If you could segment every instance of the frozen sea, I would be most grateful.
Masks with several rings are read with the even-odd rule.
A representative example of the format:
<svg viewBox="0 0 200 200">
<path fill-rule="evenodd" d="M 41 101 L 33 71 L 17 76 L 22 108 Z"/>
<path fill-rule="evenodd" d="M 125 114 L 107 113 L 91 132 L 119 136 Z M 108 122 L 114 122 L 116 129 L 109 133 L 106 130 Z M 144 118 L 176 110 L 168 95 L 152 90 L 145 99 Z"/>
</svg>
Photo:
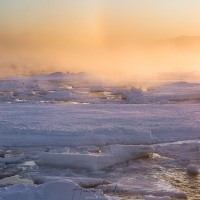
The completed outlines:
<svg viewBox="0 0 200 200">
<path fill-rule="evenodd" d="M 113 84 L 94 79 L 83 73 L 73 74 L 57 73 L 31 77 L 15 77 L 0 80 L 0 199 L 11 200 L 65 200 L 75 199 L 79 200 L 92 199 L 128 200 L 139 199 L 149 200 L 164 199 L 200 199 L 200 106 L 200 84 L 192 82 L 181 82 L 171 81 L 159 83 L 155 82 L 142 84 Z"/>
</svg>

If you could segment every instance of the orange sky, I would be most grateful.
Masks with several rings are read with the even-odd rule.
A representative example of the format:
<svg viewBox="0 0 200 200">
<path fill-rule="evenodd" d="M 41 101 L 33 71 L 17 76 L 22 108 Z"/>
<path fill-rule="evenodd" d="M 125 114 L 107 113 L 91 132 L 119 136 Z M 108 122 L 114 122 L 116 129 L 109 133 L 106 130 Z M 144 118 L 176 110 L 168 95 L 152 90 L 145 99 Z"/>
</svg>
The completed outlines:
<svg viewBox="0 0 200 200">
<path fill-rule="evenodd" d="M 105 0 L 61 0 L 57 1 L 51 0 L 5 0 L 0 2 L 0 71 L 1 75 L 9 75 L 15 73 L 26 73 L 46 71 L 84 71 L 113 78 L 140 77 L 144 78 L 163 73 L 174 72 L 191 72 L 200 71 L 200 60 L 199 56 L 200 48 L 200 38 L 192 36 L 200 36 L 200 17 L 199 13 L 200 7 L 200 0 L 194 0 Z M 181 37 L 179 42 L 175 39 L 181 36 L 191 36 L 189 37 Z"/>
</svg>

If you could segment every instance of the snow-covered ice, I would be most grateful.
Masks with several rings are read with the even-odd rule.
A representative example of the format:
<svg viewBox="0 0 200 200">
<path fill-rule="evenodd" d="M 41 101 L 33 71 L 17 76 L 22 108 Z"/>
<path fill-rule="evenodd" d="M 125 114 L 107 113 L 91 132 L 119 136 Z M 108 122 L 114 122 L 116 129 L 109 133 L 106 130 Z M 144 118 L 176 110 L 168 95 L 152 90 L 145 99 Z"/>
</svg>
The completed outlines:
<svg viewBox="0 0 200 200">
<path fill-rule="evenodd" d="M 100 190 L 97 190 L 94 192 L 88 189 L 84 189 L 82 188 L 72 181 L 68 180 L 62 180 L 60 181 L 56 181 L 37 186 L 35 185 L 26 185 L 24 184 L 12 186 L 6 188 L 0 189 L 0 198 L 6 200 L 47 200 L 45 199 L 52 200 L 64 200 L 69 199 L 78 200 L 93 199 L 97 199 L 99 198 L 103 200 L 107 200 L 109 198 L 107 198 L 102 194 Z"/>
<path fill-rule="evenodd" d="M 35 183 L 40 184 L 51 182 L 58 180 L 71 180 L 78 184 L 80 186 L 84 188 L 93 188 L 99 185 L 103 185 L 102 184 L 106 185 L 112 183 L 109 181 L 104 179 L 98 178 L 79 177 L 69 177 L 53 176 L 40 176 L 34 175 L 36 176 L 31 177 Z"/>
<path fill-rule="evenodd" d="M 150 195 L 147 196 L 146 197 L 145 195 L 144 200 L 171 200 L 171 198 L 169 196 L 159 197 L 154 196 Z"/>
<path fill-rule="evenodd" d="M 118 85 L 97 80 L 83 73 L 63 73 L 57 72 L 52 74 L 29 77 L 17 77 L 2 79 L 0 83 L 0 176 L 2 182 L 0 190 L 0 200 L 24 199 L 29 200 L 54 200 L 67 199 L 69 195 L 73 195 L 72 190 L 76 186 L 78 190 L 75 199 L 95 198 L 108 199 L 161 199 L 166 200 L 179 198 L 200 199 L 199 180 L 200 152 L 200 109 L 199 105 L 200 93 L 200 83 L 181 82 L 165 83 L 143 89 L 132 84 L 128 85 Z M 16 184 L 21 183 L 30 179 L 30 184 Z M 197 176 L 189 176 L 190 172 L 195 172 Z M 79 193 L 84 187 L 83 196 Z M 4 181 L 9 177 L 9 182 Z"/>
<path fill-rule="evenodd" d="M 23 162 L 24 156 L 9 156 L 11 157 L 1 158 L 0 159 L 0 163 L 11 164 L 15 164 Z"/>
<path fill-rule="evenodd" d="M 110 148 L 110 153 L 98 154 L 93 154 L 95 153 L 89 154 L 68 153 L 62 154 L 64 153 L 46 153 L 40 154 L 38 164 L 42 165 L 46 165 L 54 167 L 63 167 L 68 168 L 66 167 L 74 168 L 90 170 L 95 171 L 110 167 L 111 166 L 122 163 L 129 160 L 134 159 L 141 158 L 145 156 L 146 156 L 154 151 L 152 147 L 141 145 L 111 145 Z"/>
<path fill-rule="evenodd" d="M 0 149 L 0 157 L 4 157 L 5 153 L 5 150 L 4 149 Z"/>
<path fill-rule="evenodd" d="M 71 100 L 70 93 L 70 91 L 65 90 L 61 91 L 63 90 L 59 91 L 53 92 L 48 93 L 45 97 L 44 95 L 44 99 L 49 100 L 49 99 L 54 101 L 56 100 L 60 101 L 64 100 L 62 101 L 67 101 Z"/>
<path fill-rule="evenodd" d="M 198 175 L 199 173 L 199 171 L 198 166 L 192 163 L 190 163 L 187 167 L 187 173 L 191 175 Z"/>
<path fill-rule="evenodd" d="M 98 186 L 98 188 L 101 188 L 106 194 L 106 192 L 110 193 L 114 193 L 118 191 L 120 191 L 120 193 L 129 194 L 151 195 L 158 197 L 168 196 L 174 198 L 186 199 L 186 197 L 187 197 L 185 193 L 177 189 L 169 184 L 162 181 L 156 181 L 152 179 L 145 178 L 144 180 L 138 180 L 131 179 L 118 181 L 117 183 L 115 182 L 111 184 L 102 186 Z"/>
<path fill-rule="evenodd" d="M 143 89 L 140 87 L 134 87 L 134 82 L 128 85 L 109 83 L 95 78 L 83 73 L 67 73 L 56 72 L 56 73 L 37 76 L 29 77 L 12 77 L 1 80 L 0 85 L 0 102 L 33 102 L 56 103 L 54 102 L 70 103 L 74 102 L 79 103 L 86 103 L 105 104 L 109 103 L 126 104 L 157 104 L 198 103 L 200 96 L 200 83 L 180 82 L 161 82 L 159 86 L 154 86 Z M 144 84 L 150 85 L 155 83 L 148 82 Z M 22 101 L 17 101 L 18 99 Z"/>
<path fill-rule="evenodd" d="M 126 103 L 137 104 L 144 104 L 148 102 L 144 95 L 144 91 L 143 93 L 142 89 L 133 88 L 129 91 L 126 91 L 122 93 L 122 98 L 126 100 L 128 102 Z"/>
</svg>

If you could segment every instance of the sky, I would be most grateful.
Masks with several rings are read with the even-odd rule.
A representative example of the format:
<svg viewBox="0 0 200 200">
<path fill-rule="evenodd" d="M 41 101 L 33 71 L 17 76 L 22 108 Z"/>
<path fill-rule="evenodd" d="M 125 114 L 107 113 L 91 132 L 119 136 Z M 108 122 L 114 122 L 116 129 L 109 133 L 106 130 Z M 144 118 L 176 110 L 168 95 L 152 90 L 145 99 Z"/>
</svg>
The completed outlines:
<svg viewBox="0 0 200 200">
<path fill-rule="evenodd" d="M 0 3 L 0 71 L 1 75 L 39 73 L 58 71 L 71 71 L 75 72 L 82 71 L 116 79 L 130 77 L 137 77 L 148 78 L 159 74 L 182 73 L 195 73 L 200 71 L 200 60 L 198 57 L 200 50 L 200 16 L 199 12 L 200 8 L 200 0 L 81 0 L 61 0 L 57 1 L 53 0 L 2 0 Z"/>
</svg>

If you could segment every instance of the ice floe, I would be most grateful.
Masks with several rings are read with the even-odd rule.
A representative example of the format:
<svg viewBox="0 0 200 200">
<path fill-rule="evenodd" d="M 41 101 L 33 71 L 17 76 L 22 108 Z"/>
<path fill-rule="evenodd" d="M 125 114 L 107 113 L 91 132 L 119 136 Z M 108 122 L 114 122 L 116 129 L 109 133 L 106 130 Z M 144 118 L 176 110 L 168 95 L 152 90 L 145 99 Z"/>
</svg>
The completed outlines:
<svg viewBox="0 0 200 200">
<path fill-rule="evenodd" d="M 5 150 L 4 149 L 0 149 L 0 157 L 4 157 L 5 153 Z"/>
<path fill-rule="evenodd" d="M 147 99 L 145 98 L 144 93 L 142 90 L 143 89 L 133 88 L 129 91 L 127 91 L 122 94 L 122 98 L 126 100 L 128 102 L 126 103 L 135 104 L 143 104 L 147 103 Z"/>
<path fill-rule="evenodd" d="M 33 177 L 29 177 L 34 181 L 35 184 L 42 184 L 59 180 L 71 180 L 78 184 L 80 186 L 84 188 L 93 188 L 98 186 L 99 185 L 106 185 L 111 183 L 110 181 L 105 179 L 100 178 L 96 178 L 80 177 L 69 177 L 53 176 L 31 176 Z"/>
<path fill-rule="evenodd" d="M 144 200 L 171 200 L 171 198 L 169 196 L 159 197 L 154 196 L 150 195 L 147 196 L 146 197 L 145 195 Z"/>
<path fill-rule="evenodd" d="M 0 163 L 11 164 L 15 164 L 20 163 L 24 160 L 24 156 L 9 156 L 11 157 L 0 158 Z"/>
<path fill-rule="evenodd" d="M 17 97 L 20 96 L 34 96 L 35 94 L 36 93 L 31 90 L 29 90 L 23 89 L 25 90 L 21 89 L 19 89 L 14 91 L 13 92 L 13 96 Z"/>
<path fill-rule="evenodd" d="M 148 195 L 152 195 L 156 197 L 162 197 L 167 196 L 173 198 L 187 199 L 187 195 L 183 192 L 177 189 L 168 183 L 162 181 L 158 181 L 151 179 L 146 178 L 142 180 L 136 179 L 130 179 L 118 181 L 108 185 L 99 186 L 96 188 L 101 188 L 104 193 L 107 194 L 115 194 L 134 195 L 139 195 L 143 196 Z"/>
<path fill-rule="evenodd" d="M 152 147 L 143 145 L 111 145 L 110 148 L 110 153 L 102 153 L 97 154 L 93 153 L 89 154 L 71 153 L 65 153 L 67 154 L 59 153 L 46 153 L 40 154 L 38 164 L 41 165 L 46 165 L 56 167 L 73 168 L 84 169 L 94 171 L 103 169 L 124 162 L 128 160 L 140 158 L 151 153 L 153 153 L 154 149 Z"/>
<path fill-rule="evenodd" d="M 191 175 L 198 175 L 199 173 L 199 171 L 198 166 L 192 163 L 190 163 L 187 167 L 187 173 Z"/>
<path fill-rule="evenodd" d="M 47 94 L 44 98 L 48 100 L 51 99 L 51 100 L 60 101 L 67 101 L 71 100 L 70 91 L 64 90 L 60 90 L 62 91 L 51 92 Z"/>
<path fill-rule="evenodd" d="M 0 198 L 4 200 L 47 200 L 45 199 L 52 200 L 64 200 L 68 199 L 79 200 L 92 199 L 96 199 L 100 198 L 103 200 L 107 200 L 106 196 L 102 194 L 101 190 L 95 190 L 84 189 L 82 188 L 72 181 L 68 180 L 64 180 L 60 181 L 56 181 L 40 185 L 39 186 L 35 185 L 22 184 L 13 186 L 7 187 L 0 189 Z"/>
</svg>

